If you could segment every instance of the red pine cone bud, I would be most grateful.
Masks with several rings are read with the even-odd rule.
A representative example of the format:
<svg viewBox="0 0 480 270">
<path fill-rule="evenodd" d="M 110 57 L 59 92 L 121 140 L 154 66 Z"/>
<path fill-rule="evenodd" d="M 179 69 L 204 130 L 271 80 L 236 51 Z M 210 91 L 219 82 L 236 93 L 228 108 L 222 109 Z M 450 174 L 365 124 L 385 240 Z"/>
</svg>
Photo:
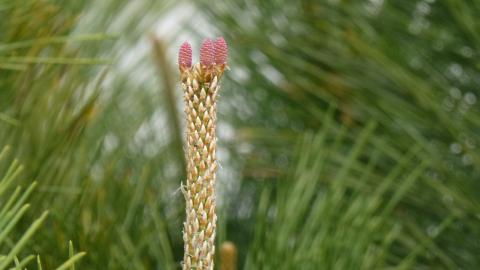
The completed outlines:
<svg viewBox="0 0 480 270">
<path fill-rule="evenodd" d="M 214 43 L 209 39 L 205 39 L 202 44 L 200 51 L 200 63 L 205 66 L 210 67 L 214 62 L 215 54 Z"/>
<path fill-rule="evenodd" d="M 227 60 L 228 51 L 228 47 L 226 42 L 223 37 L 218 37 L 220 38 L 217 38 L 214 44 L 215 54 L 215 63 L 219 65 L 226 64 Z"/>
<path fill-rule="evenodd" d="M 179 50 L 178 61 L 179 66 L 182 67 L 190 68 L 192 65 L 192 50 L 191 46 L 188 42 L 184 42 L 181 46 Z"/>
</svg>

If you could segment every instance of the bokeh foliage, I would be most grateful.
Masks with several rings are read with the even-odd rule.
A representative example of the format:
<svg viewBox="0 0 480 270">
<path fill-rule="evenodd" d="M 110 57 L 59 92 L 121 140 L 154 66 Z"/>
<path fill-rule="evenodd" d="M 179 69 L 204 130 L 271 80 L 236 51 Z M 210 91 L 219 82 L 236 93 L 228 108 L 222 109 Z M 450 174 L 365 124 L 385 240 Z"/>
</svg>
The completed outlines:
<svg viewBox="0 0 480 270">
<path fill-rule="evenodd" d="M 20 222 L 27 212 L 31 209 L 31 205 L 27 203 L 29 197 L 36 189 L 38 183 L 34 181 L 25 188 L 16 185 L 25 167 L 20 164 L 18 160 L 13 160 L 9 165 L 4 163 L 10 153 L 10 147 L 5 146 L 0 153 L 0 161 L 2 164 L 2 168 L 5 172 L 0 179 L 0 201 L 2 205 L 0 212 L 0 269 L 24 269 L 35 260 L 35 255 L 25 255 L 24 252 L 25 247 L 31 244 L 33 238 L 42 227 L 48 215 L 48 211 L 45 211 L 35 220 L 16 238 L 15 232 L 19 233 Z M 71 240 L 69 243 L 69 259 L 56 268 L 57 270 L 74 269 L 76 262 L 83 257 L 87 253 L 83 252 L 75 254 L 74 248 Z M 37 255 L 37 268 L 42 269 L 42 263 L 39 255 Z"/>
<path fill-rule="evenodd" d="M 232 54 L 235 63 L 226 100 L 234 100 L 230 105 L 235 116 L 232 121 L 238 127 L 239 141 L 253 144 L 245 169 L 247 173 L 267 168 L 276 173 L 284 173 L 285 161 L 303 132 L 323 127 L 325 111 L 334 103 L 336 107 L 335 119 L 347 127 L 349 135 L 356 141 L 358 130 L 373 120 L 378 125 L 371 141 L 396 159 L 389 161 L 381 156 L 377 166 L 369 169 L 368 162 L 376 154 L 370 150 L 358 165 L 380 177 L 367 177 L 370 188 L 381 185 L 405 153 L 413 147 L 420 147 L 417 164 L 425 163 L 427 167 L 411 190 L 412 194 L 402 199 L 397 211 L 405 225 L 405 230 L 417 236 L 410 249 L 419 251 L 424 245 L 423 258 L 405 254 L 396 256 L 409 256 L 412 267 L 425 264 L 432 268 L 474 269 L 480 264 L 474 251 L 479 245 L 478 195 L 479 181 L 479 109 L 477 99 L 479 94 L 478 37 L 479 24 L 473 18 L 480 10 L 477 1 L 228 1 L 214 5 L 206 3 L 200 7 L 234 46 Z M 349 267 L 325 265 L 327 269 Z M 344 143 L 336 152 L 352 144 Z M 346 162 L 342 157 L 327 156 Z M 399 185 L 405 180 L 394 180 Z M 394 245 L 393 252 L 401 248 Z"/>
<path fill-rule="evenodd" d="M 193 12 L 182 27 L 170 28 L 192 34 L 192 41 L 207 33 L 224 35 L 231 47 L 230 71 L 224 79 L 219 111 L 220 158 L 219 187 L 219 244 L 230 239 L 239 249 L 240 267 L 247 269 L 378 269 L 382 268 L 476 269 L 480 265 L 479 173 L 480 114 L 478 105 L 480 26 L 474 16 L 480 13 L 480 5 L 475 1 L 446 0 L 396 1 L 288 1 L 284 0 L 197 2 L 103 0 L 99 1 L 31 0 L 21 1 L 0 0 L 0 135 L 3 145 L 10 145 L 13 155 L 26 164 L 24 185 L 32 178 L 38 181 L 37 191 L 30 195 L 31 209 L 12 233 L 20 237 L 42 210 L 51 210 L 28 253 L 41 253 L 46 270 L 60 264 L 68 253 L 66 244 L 71 238 L 77 249 L 89 252 L 76 267 L 82 269 L 179 269 L 182 252 L 181 234 L 184 204 L 179 188 L 183 173 L 174 122 L 178 122 L 165 94 L 176 90 L 159 74 L 175 74 L 173 54 L 170 66 L 153 53 L 149 37 L 163 17 Z M 178 46 L 177 33 L 159 37 L 170 53 Z"/>
</svg>

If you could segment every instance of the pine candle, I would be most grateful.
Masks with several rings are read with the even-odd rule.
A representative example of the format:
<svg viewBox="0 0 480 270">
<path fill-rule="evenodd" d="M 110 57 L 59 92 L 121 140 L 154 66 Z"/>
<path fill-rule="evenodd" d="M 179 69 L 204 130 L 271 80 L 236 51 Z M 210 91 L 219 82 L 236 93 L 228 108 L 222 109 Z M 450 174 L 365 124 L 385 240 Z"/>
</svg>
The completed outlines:
<svg viewBox="0 0 480 270">
<path fill-rule="evenodd" d="M 183 270 L 200 269 L 213 270 L 214 264 L 216 222 L 217 218 L 215 210 L 215 180 L 217 167 L 216 154 L 216 111 L 217 95 L 219 88 L 219 81 L 226 67 L 227 53 L 227 44 L 222 37 L 214 41 L 207 39 L 203 42 L 200 51 L 200 62 L 192 66 L 192 50 L 190 45 L 187 41 L 181 45 L 178 58 L 182 85 L 184 96 L 187 133 L 186 146 L 187 180 L 182 189 L 186 202 L 186 219 L 183 232 L 184 248 Z"/>
</svg>

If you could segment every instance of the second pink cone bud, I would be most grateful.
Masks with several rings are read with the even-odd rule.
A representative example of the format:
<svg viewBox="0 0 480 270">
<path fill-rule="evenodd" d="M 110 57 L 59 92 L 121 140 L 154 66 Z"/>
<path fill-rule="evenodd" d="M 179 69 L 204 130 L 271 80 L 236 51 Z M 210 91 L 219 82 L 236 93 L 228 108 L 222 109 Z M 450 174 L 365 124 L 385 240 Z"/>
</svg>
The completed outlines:
<svg viewBox="0 0 480 270">
<path fill-rule="evenodd" d="M 205 66 L 209 67 L 213 65 L 214 64 L 215 52 L 214 45 L 213 41 L 209 39 L 205 39 L 202 44 L 200 51 L 200 63 Z"/>
</svg>

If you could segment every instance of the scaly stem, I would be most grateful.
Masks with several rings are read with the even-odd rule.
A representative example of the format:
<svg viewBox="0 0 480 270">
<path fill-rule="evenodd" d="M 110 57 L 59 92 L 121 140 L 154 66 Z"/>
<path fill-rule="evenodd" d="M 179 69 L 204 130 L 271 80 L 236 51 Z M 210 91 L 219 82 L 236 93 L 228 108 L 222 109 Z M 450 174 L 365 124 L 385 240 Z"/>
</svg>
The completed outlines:
<svg viewBox="0 0 480 270">
<path fill-rule="evenodd" d="M 179 60 L 184 98 L 187 130 L 186 149 L 187 177 L 186 185 L 182 187 L 186 202 L 186 219 L 183 232 L 184 246 L 184 255 L 183 266 L 184 270 L 198 269 L 213 270 L 215 249 L 215 233 L 217 217 L 215 210 L 216 203 L 215 198 L 215 181 L 217 168 L 216 153 L 216 109 L 217 95 L 219 87 L 218 82 L 225 68 L 226 52 L 226 43 L 222 40 L 214 43 L 207 39 L 202 46 L 199 63 L 191 68 L 191 49 L 189 43 L 184 43 L 180 49 Z M 216 58 L 216 48 L 219 56 Z"/>
</svg>

